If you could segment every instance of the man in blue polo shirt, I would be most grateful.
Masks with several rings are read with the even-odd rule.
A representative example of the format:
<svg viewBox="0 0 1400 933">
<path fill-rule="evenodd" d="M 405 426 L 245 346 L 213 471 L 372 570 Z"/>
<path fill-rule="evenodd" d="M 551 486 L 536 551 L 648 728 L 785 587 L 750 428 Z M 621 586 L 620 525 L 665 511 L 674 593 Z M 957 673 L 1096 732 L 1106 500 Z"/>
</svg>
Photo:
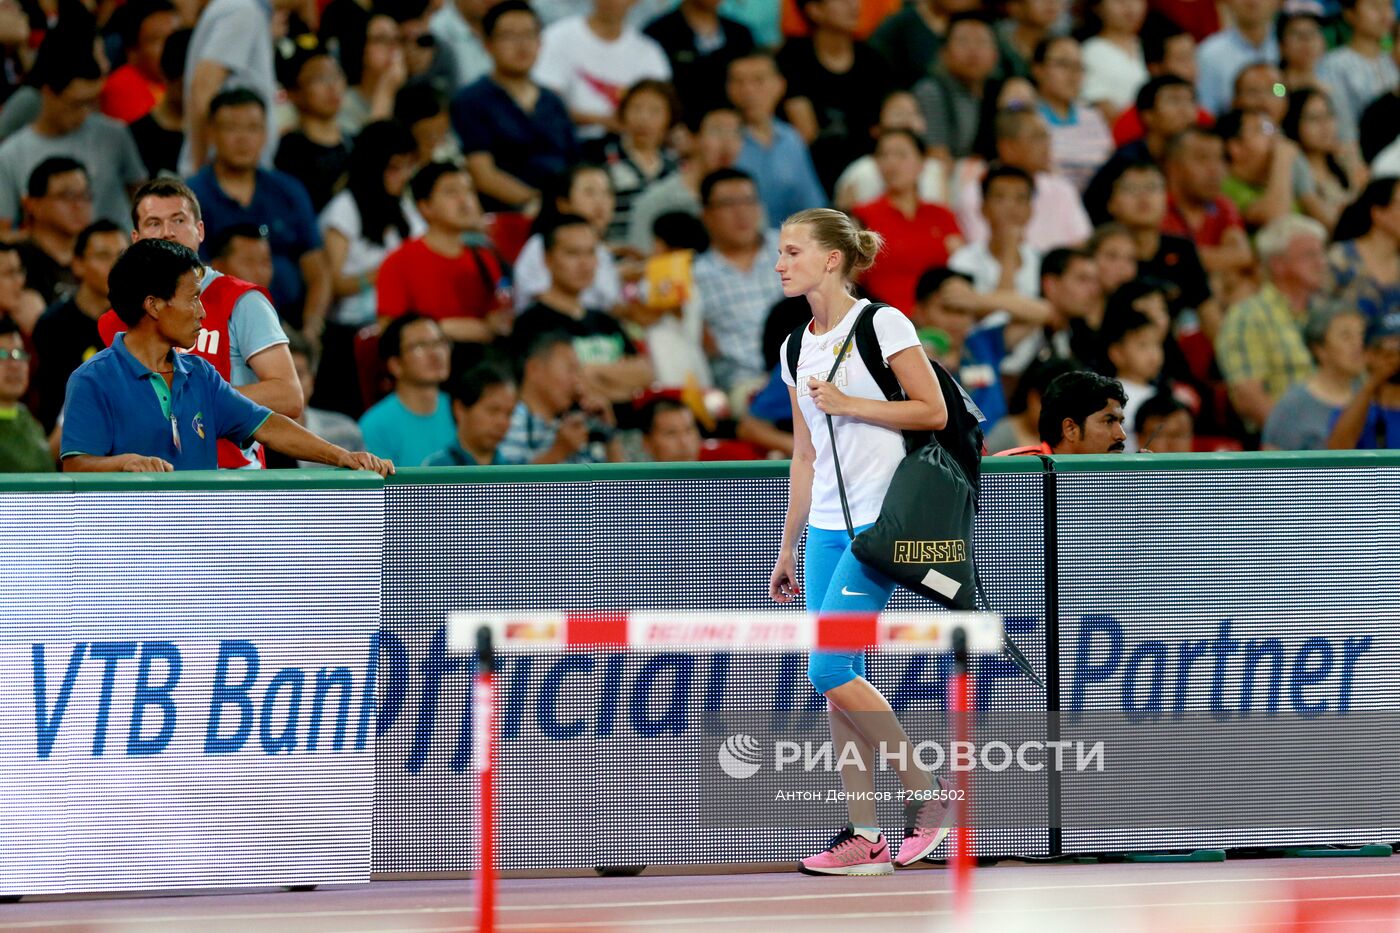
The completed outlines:
<svg viewBox="0 0 1400 933">
<path fill-rule="evenodd" d="M 256 403 L 234 390 L 207 361 L 176 351 L 191 348 L 197 341 L 204 312 L 199 298 L 202 263 L 185 245 L 151 238 L 135 243 L 118 260 L 109 275 L 109 296 L 115 311 L 129 329 L 75 371 L 67 386 L 61 448 L 64 470 L 94 472 L 154 472 L 217 468 L 216 440 L 224 437 L 242 446 L 252 439 L 296 459 L 391 474 L 394 465 L 367 453 L 351 453 L 323 440 L 291 420 Z"/>
</svg>

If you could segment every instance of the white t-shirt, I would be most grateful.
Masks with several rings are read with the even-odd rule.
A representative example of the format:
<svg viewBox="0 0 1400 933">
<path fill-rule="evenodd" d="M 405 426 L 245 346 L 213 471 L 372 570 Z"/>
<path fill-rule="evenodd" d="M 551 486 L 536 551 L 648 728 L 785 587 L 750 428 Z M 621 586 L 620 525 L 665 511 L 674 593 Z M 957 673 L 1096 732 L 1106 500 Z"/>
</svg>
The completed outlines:
<svg viewBox="0 0 1400 933">
<path fill-rule="evenodd" d="M 1135 55 L 1130 55 L 1110 41 L 1097 36 L 1087 40 L 1081 48 L 1085 75 L 1080 98 L 1089 103 L 1107 102 L 1115 109 L 1121 111 L 1134 103 L 1138 90 L 1150 79 L 1140 47 Z"/>
<path fill-rule="evenodd" d="M 669 61 L 659 44 L 630 26 L 625 26 L 617 40 L 605 41 L 591 30 L 582 15 L 563 19 L 546 27 L 542 33 L 540 54 L 532 74 L 534 80 L 562 97 L 570 112 L 592 116 L 609 116 L 615 113 L 622 95 L 628 87 L 645 78 L 669 81 L 671 77 Z M 601 126 L 580 128 L 580 139 L 602 136 Z"/>
<path fill-rule="evenodd" d="M 272 5 L 264 0 L 212 0 L 201 12 L 189 40 L 183 84 L 185 100 L 193 100 L 193 87 L 198 63 L 209 60 L 223 67 L 226 72 L 220 90 L 242 87 L 255 91 L 268 108 L 269 130 L 260 161 L 262 168 L 272 168 L 280 136 L 272 116 L 277 112 L 279 87 L 276 74 L 274 44 L 269 30 L 272 24 Z M 185 138 L 179 161 L 180 174 L 186 177 L 194 173 L 193 155 L 190 148 L 188 135 L 191 127 L 191 110 L 185 112 Z"/>
<path fill-rule="evenodd" d="M 865 204 L 881 196 L 886 189 L 873 155 L 865 155 L 850 163 L 837 180 L 836 187 L 837 196 L 846 200 L 852 205 Z M 927 158 L 918 178 L 918 193 L 921 201 L 943 205 L 948 199 L 947 187 L 943 162 L 933 158 Z"/>
<path fill-rule="evenodd" d="M 862 300 L 853 305 L 836 328 L 818 338 L 812 334 L 810 325 L 805 329 L 798 363 L 796 384 L 799 408 L 810 432 L 816 454 L 809 525 L 823 530 L 846 530 L 825 416 L 809 396 L 808 382 L 811 377 L 827 380 L 836 355 L 867 302 Z M 852 522 L 855 527 L 876 521 L 892 476 L 906 453 L 901 432 L 846 416 L 832 418 Z M 898 310 L 887 306 L 875 311 L 874 328 L 885 360 L 905 349 L 921 345 L 912 322 Z M 885 396 L 864 364 L 853 342 L 833 381 L 842 392 L 853 397 L 884 400 Z M 786 364 L 787 340 L 780 354 L 782 376 L 786 385 L 795 386 Z"/>
<path fill-rule="evenodd" d="M 1071 246 L 1086 241 L 1094 231 L 1078 191 L 1069 179 L 1049 173 L 1037 173 L 1035 177 L 1031 219 L 1025 230 L 1025 242 L 1037 251 L 1046 252 L 1054 248 Z M 990 228 L 982 212 L 982 196 L 979 182 L 962 185 L 956 197 L 954 208 L 963 237 L 967 243 L 986 243 L 990 235 Z"/>
<path fill-rule="evenodd" d="M 545 261 L 543 236 L 534 233 L 523 246 L 512 267 L 515 311 L 520 314 L 551 286 L 551 276 Z M 610 249 L 600 243 L 595 250 L 597 265 L 593 281 L 580 297 L 585 308 L 609 312 L 622 300 L 622 282 Z"/>
<path fill-rule="evenodd" d="M 1138 452 L 1140 440 L 1144 441 L 1148 438 L 1139 439 L 1134 426 L 1138 410 L 1144 402 L 1156 395 L 1158 390 L 1154 386 L 1119 378 L 1120 382 L 1128 399 L 1127 403 L 1124 407 L 1124 426 L 1126 435 L 1125 448 L 1126 452 Z"/>
<path fill-rule="evenodd" d="M 318 224 L 323 237 L 328 230 L 335 230 L 348 240 L 348 250 L 342 268 L 333 273 L 346 276 L 365 275 L 378 269 L 387 254 L 402 245 L 403 239 L 395 228 L 391 228 L 385 233 L 383 244 L 375 244 L 363 236 L 361 214 L 351 191 L 345 190 L 335 195 L 322 210 Z M 333 322 L 346 326 L 358 327 L 374 322 L 377 315 L 377 297 L 374 289 L 370 288 L 353 295 L 341 298 L 332 306 L 329 317 Z M 426 232 L 427 227 L 410 198 L 405 195 L 402 205 L 409 229 L 409 238 L 416 238 Z"/>
<path fill-rule="evenodd" d="M 1370 168 L 1372 177 L 1378 177 L 1400 175 L 1400 137 L 1380 151 L 1372 161 Z"/>
<path fill-rule="evenodd" d="M 974 288 L 980 293 L 995 291 L 1001 279 L 1001 267 L 999 261 L 992 256 L 986 243 L 968 243 L 955 252 L 948 262 L 948 268 L 967 275 L 973 279 Z M 1041 258 L 1039 252 L 1023 242 L 1019 249 L 1021 262 L 1014 278 L 1016 290 L 1027 297 L 1035 298 L 1039 296 Z"/>
</svg>

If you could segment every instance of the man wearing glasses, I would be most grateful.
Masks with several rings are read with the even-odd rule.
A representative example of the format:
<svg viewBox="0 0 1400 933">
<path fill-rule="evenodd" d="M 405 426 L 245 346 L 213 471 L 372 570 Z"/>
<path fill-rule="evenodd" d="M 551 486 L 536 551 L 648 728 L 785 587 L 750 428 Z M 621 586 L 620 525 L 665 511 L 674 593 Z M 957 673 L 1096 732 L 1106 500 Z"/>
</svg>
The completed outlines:
<svg viewBox="0 0 1400 933">
<path fill-rule="evenodd" d="M 351 453 L 320 438 L 283 415 L 276 414 L 234 390 L 209 363 L 192 354 L 175 352 L 192 347 L 199 339 L 204 311 L 199 297 L 203 265 L 193 251 L 177 243 L 152 238 L 134 243 L 116 262 L 109 278 L 109 296 L 127 330 L 114 338 L 112 345 L 80 367 L 69 381 L 64 411 L 61 450 L 65 472 L 157 472 L 216 468 L 218 439 L 224 438 L 242 446 L 253 439 L 291 457 L 341 467 L 372 470 L 384 477 L 394 472 L 393 464 L 367 453 Z"/>
<path fill-rule="evenodd" d="M 27 284 L 41 295 L 47 305 L 69 297 L 77 290 L 78 282 L 72 267 L 78 235 L 93 221 L 93 196 L 86 168 L 76 160 L 63 156 L 44 159 L 28 177 L 23 205 L 28 237 L 18 245 L 27 274 Z"/>
<path fill-rule="evenodd" d="M 22 336 L 18 326 L 9 316 L 0 317 L 0 473 L 31 472 L 53 472 L 54 460 L 42 427 L 20 400 L 28 390 L 30 354 L 24 349 Z"/>
<path fill-rule="evenodd" d="M 378 344 L 379 355 L 395 383 L 394 391 L 367 410 L 360 420 L 365 446 L 376 455 L 407 465 L 417 466 L 430 456 L 453 443 L 457 435 L 450 397 L 441 389 L 450 376 L 451 342 L 435 320 L 410 312 L 395 318 L 385 327 Z"/>
<path fill-rule="evenodd" d="M 41 109 L 36 119 L 0 143 L 0 227 L 17 228 L 23 220 L 22 209 L 31 173 L 48 158 L 64 157 L 80 161 L 87 169 L 92 217 L 122 222 L 130 192 L 148 177 L 135 141 L 124 124 L 96 112 L 104 80 L 103 71 L 90 52 L 65 42 L 46 43 L 29 78 L 39 86 Z"/>
<path fill-rule="evenodd" d="M 762 336 L 768 311 L 783 298 L 781 284 L 770 267 L 778 251 L 777 232 L 765 228 L 763 211 L 755 183 L 748 174 L 733 168 L 722 168 L 708 174 L 700 184 L 702 219 L 710 240 L 710 248 L 694 260 L 694 285 L 704 324 L 714 340 L 715 352 L 711 362 L 716 381 L 727 390 L 748 382 L 761 386 L 766 378 L 767 368 L 762 350 Z"/>
</svg>

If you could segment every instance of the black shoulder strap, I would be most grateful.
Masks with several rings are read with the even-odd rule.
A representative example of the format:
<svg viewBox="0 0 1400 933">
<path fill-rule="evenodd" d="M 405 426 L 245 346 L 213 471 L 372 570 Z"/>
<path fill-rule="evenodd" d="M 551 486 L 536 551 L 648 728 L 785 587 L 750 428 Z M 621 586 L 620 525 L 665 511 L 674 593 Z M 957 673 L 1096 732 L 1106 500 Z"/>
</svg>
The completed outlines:
<svg viewBox="0 0 1400 933">
<path fill-rule="evenodd" d="M 948 451 L 963 470 L 975 493 L 979 487 L 983 439 L 981 424 L 986 418 L 966 391 L 940 362 L 934 361 L 933 367 L 938 378 L 949 420 L 944 428 L 932 434 L 939 442 Z"/>
<path fill-rule="evenodd" d="M 874 320 L 876 313 L 881 309 L 892 306 L 879 302 L 871 302 L 855 325 L 856 345 L 862 361 L 886 399 L 890 401 L 901 401 L 907 398 L 897 376 L 887 362 L 880 346 Z M 905 431 L 904 436 L 906 451 L 911 452 L 925 446 L 932 435 L 926 431 Z"/>
<path fill-rule="evenodd" d="M 509 274 L 509 266 L 491 244 L 486 244 L 467 245 L 467 250 L 476 266 L 482 281 L 485 286 L 493 290 L 500 284 L 501 279 Z M 500 273 L 493 273 L 479 251 L 487 251 L 495 261 Z"/>
<path fill-rule="evenodd" d="M 832 417 L 828 414 L 826 418 L 835 475 L 845 523 L 849 538 L 854 540 L 855 534 L 843 478 Z M 854 336 L 854 328 L 848 334 L 836 356 L 835 361 L 826 381 L 832 382 L 848 352 Z"/>
<path fill-rule="evenodd" d="M 880 309 L 891 306 L 880 302 L 870 302 L 855 323 L 855 341 L 858 352 L 865 367 L 875 381 L 887 400 L 894 401 L 905 400 L 905 395 L 897 377 L 889 366 L 882 354 L 874 324 L 875 313 Z"/>
<path fill-rule="evenodd" d="M 805 322 L 790 334 L 786 344 L 786 364 L 787 370 L 795 386 L 797 380 L 797 373 L 804 333 L 808 325 Z"/>
<path fill-rule="evenodd" d="M 889 306 L 882 303 L 871 302 L 862 310 L 853 327 L 852 332 L 858 353 L 888 400 L 899 400 L 904 397 L 897 378 L 883 361 L 873 323 L 874 312 L 880 308 Z M 795 384 L 803 337 L 809 323 L 804 322 L 789 336 L 786 347 L 786 367 Z"/>
</svg>

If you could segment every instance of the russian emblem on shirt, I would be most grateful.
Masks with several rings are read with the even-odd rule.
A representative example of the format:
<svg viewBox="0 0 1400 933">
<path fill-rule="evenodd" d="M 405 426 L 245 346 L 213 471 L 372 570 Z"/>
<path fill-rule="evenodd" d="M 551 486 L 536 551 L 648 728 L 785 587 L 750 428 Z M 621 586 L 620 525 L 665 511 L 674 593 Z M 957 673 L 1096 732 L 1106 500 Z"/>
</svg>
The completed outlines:
<svg viewBox="0 0 1400 933">
<path fill-rule="evenodd" d="M 799 374 L 797 389 L 799 398 L 810 396 L 809 380 L 814 377 L 826 382 L 831 371 L 824 366 L 819 370 Z M 847 348 L 847 350 L 836 370 L 835 376 L 830 380 L 835 387 L 845 390 L 849 381 L 849 361 L 854 348 Z M 840 352 L 841 347 L 838 345 L 832 349 L 833 358 Z"/>
</svg>

